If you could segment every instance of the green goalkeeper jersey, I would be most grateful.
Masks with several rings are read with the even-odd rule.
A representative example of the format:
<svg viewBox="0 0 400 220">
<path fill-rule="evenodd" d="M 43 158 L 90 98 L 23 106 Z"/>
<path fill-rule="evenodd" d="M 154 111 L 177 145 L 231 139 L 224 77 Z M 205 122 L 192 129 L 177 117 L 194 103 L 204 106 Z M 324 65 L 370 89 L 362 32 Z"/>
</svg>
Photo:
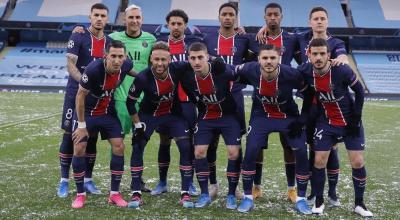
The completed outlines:
<svg viewBox="0 0 400 220">
<path fill-rule="evenodd" d="M 148 67 L 149 58 L 152 46 L 156 42 L 156 38 L 151 34 L 147 32 L 142 31 L 139 37 L 131 37 L 126 34 L 124 30 L 120 32 L 115 32 L 108 35 L 113 39 L 122 41 L 125 45 L 129 59 L 133 61 L 134 65 L 133 69 L 137 72 L 139 72 Z M 120 101 L 126 101 L 129 89 L 133 82 L 134 78 L 127 75 L 124 80 L 121 84 L 116 90 L 114 96 L 115 100 Z"/>
</svg>

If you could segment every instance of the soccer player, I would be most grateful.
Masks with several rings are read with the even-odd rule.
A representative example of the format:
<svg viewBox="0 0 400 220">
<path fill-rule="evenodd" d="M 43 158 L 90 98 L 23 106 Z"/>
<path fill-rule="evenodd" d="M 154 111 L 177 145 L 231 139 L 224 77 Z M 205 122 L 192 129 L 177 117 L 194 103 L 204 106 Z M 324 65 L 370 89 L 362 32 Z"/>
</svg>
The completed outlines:
<svg viewBox="0 0 400 220">
<path fill-rule="evenodd" d="M 170 49 L 171 58 L 171 62 L 182 61 L 187 61 L 187 51 L 189 46 L 194 42 L 200 42 L 202 39 L 193 35 L 186 35 L 185 32 L 189 18 L 183 10 L 178 9 L 174 9 L 167 14 L 166 19 L 167 26 L 170 31 L 169 35 L 162 35 L 156 38 L 159 40 L 167 42 Z M 163 127 L 159 127 L 157 131 L 160 135 L 160 144 L 158 154 L 159 177 L 160 179 L 156 187 L 151 192 L 152 195 L 158 195 L 167 192 L 167 175 L 171 158 L 170 153 L 171 140 L 167 131 L 163 130 Z M 191 102 L 179 83 L 178 86 L 178 96 L 182 110 L 183 117 L 187 121 L 192 133 L 197 115 L 196 106 Z M 189 195 L 199 195 L 192 181 L 189 188 Z M 190 150 L 194 150 L 194 146 L 192 146 Z M 190 153 L 194 156 L 194 152 Z"/>
<path fill-rule="evenodd" d="M 76 114 L 73 127 L 74 131 L 72 136 L 74 144 L 74 154 L 72 160 L 73 173 L 77 189 L 77 195 L 72 204 L 72 208 L 83 208 L 86 200 L 86 194 L 84 188 L 83 178 L 85 175 L 86 166 L 84 154 L 89 134 L 96 134 L 101 133 L 102 139 L 107 139 L 112 147 L 112 154 L 110 163 L 111 177 L 111 188 L 108 203 L 122 207 L 126 207 L 127 203 L 122 197 L 119 191 L 120 184 L 124 168 L 124 152 L 123 133 L 121 125 L 115 112 L 113 94 L 118 85 L 124 78 L 126 74 L 136 74 L 132 70 L 133 65 L 131 61 L 126 59 L 126 53 L 124 45 L 121 41 L 112 41 L 106 49 L 106 55 L 105 59 L 99 59 L 91 62 L 86 68 L 81 78 L 79 88 L 76 97 Z"/>
<path fill-rule="evenodd" d="M 108 19 L 108 8 L 104 5 L 100 3 L 92 5 L 89 17 L 90 26 L 85 33 L 73 33 L 68 41 L 67 54 L 67 68 L 69 75 L 64 102 L 61 128 L 64 129 L 64 133 L 59 152 L 61 175 L 61 180 L 58 189 L 57 195 L 60 197 L 67 197 L 69 188 L 68 179 L 69 181 L 69 172 L 73 155 L 73 144 L 71 135 L 73 123 L 72 119 L 75 111 L 75 99 L 81 75 L 84 71 L 87 65 L 93 60 L 105 57 L 104 50 L 111 40 L 110 38 L 104 35 L 104 28 Z M 84 187 L 87 192 L 94 194 L 102 193 L 97 188 L 92 180 L 92 173 L 96 157 L 96 148 L 97 136 L 91 136 L 88 141 L 88 146 L 85 153 L 86 169 L 84 180 Z"/>
<path fill-rule="evenodd" d="M 128 56 L 134 63 L 134 71 L 139 72 L 147 68 L 152 46 L 156 41 L 155 37 L 151 34 L 142 30 L 143 18 L 142 10 L 139 6 L 132 4 L 125 9 L 125 24 L 126 28 L 125 31 L 110 33 L 111 38 L 124 42 L 127 48 Z M 130 86 L 131 86 L 135 78 L 127 76 L 120 86 L 117 89 L 114 96 L 115 100 L 117 113 L 122 125 L 125 135 L 130 133 L 132 126 L 132 122 L 129 113 L 127 109 L 126 102 Z M 150 192 L 150 191 L 142 180 L 141 187 L 143 192 Z M 132 151 L 131 160 L 131 167 L 133 167 L 133 153 Z M 132 177 L 131 190 L 133 190 L 133 176 Z M 139 104 L 135 107 L 138 108 Z M 133 175 L 133 172 L 130 174 Z"/>
<path fill-rule="evenodd" d="M 240 124 L 237 118 L 236 103 L 231 93 L 231 83 L 227 77 L 232 72 L 225 69 L 220 69 L 208 62 L 209 58 L 207 47 L 204 43 L 196 42 L 189 47 L 189 62 L 194 72 L 188 73 L 182 75 L 182 85 L 188 88 L 186 91 L 190 97 L 195 97 L 198 107 L 199 112 L 196 127 L 194 132 L 195 158 L 196 175 L 201 189 L 201 194 L 195 203 L 195 207 L 200 208 L 207 206 L 211 203 L 211 199 L 208 188 L 208 181 L 210 173 L 207 158 L 207 151 L 215 135 L 222 135 L 226 144 L 228 153 L 227 180 L 228 178 L 228 194 L 226 204 L 226 208 L 231 209 L 237 209 L 237 203 L 235 193 L 239 179 L 241 159 L 239 155 L 241 139 Z"/>
<path fill-rule="evenodd" d="M 261 44 L 271 44 L 281 49 L 280 63 L 291 66 L 291 61 L 295 58 L 300 65 L 301 61 L 298 55 L 298 42 L 295 34 L 287 32 L 281 28 L 281 22 L 283 18 L 282 9 L 280 5 L 276 3 L 270 3 L 265 6 L 264 12 L 265 12 L 264 18 L 266 22 L 266 26 L 264 26 L 264 30 L 261 42 Z M 287 195 L 289 200 L 295 203 L 297 194 L 295 184 L 295 157 L 291 147 L 285 141 L 284 135 L 280 133 L 280 140 L 283 148 L 287 183 Z M 256 172 L 254 176 L 253 197 L 255 199 L 262 196 L 261 183 L 263 160 L 263 150 L 261 149 L 257 157 L 256 166 Z M 259 45 L 252 42 L 250 43 L 253 52 L 258 52 Z M 266 145 L 263 149 L 267 149 Z"/>
<path fill-rule="evenodd" d="M 300 72 L 286 65 L 279 64 L 281 59 L 281 50 L 272 44 L 261 45 L 257 62 L 246 63 L 236 67 L 235 74 L 239 82 L 248 84 L 254 87 L 252 98 L 253 102 L 246 144 L 246 150 L 242 166 L 242 175 L 244 194 L 244 198 L 238 208 L 239 212 L 247 212 L 253 209 L 254 205 L 252 193 L 252 188 L 256 165 L 256 158 L 259 152 L 268 142 L 268 135 L 273 132 L 280 132 L 288 145 L 292 147 L 295 155 L 295 161 L 297 189 L 297 199 L 295 207 L 301 214 L 311 214 L 311 211 L 306 202 L 306 192 L 309 175 L 308 169 L 307 147 L 305 143 L 305 133 L 302 128 L 306 120 L 306 115 L 311 103 L 310 98 L 304 100 L 301 117 L 299 114 L 297 105 L 293 99 L 293 90 L 296 89 L 302 92 L 310 91 L 304 81 Z"/>
<path fill-rule="evenodd" d="M 210 33 L 203 38 L 207 46 L 208 52 L 211 56 L 223 58 L 226 63 L 232 65 L 237 65 L 242 64 L 247 56 L 249 56 L 249 41 L 248 36 L 237 34 L 235 28 L 235 24 L 237 20 L 238 10 L 236 6 L 232 3 L 223 3 L 219 9 L 219 20 L 221 25 L 218 32 L 214 33 Z M 210 195 L 213 199 L 217 196 L 219 188 L 216 177 L 216 154 L 219 136 L 216 136 L 210 144 L 207 154 L 210 170 Z M 246 130 L 245 121 L 244 101 L 242 89 L 246 86 L 235 83 L 233 83 L 232 94 L 235 100 L 237 108 L 237 115 L 238 115 L 241 128 L 241 133 L 244 134 Z M 238 158 L 242 158 L 241 154 Z"/>
<path fill-rule="evenodd" d="M 133 194 L 128 206 L 131 208 L 136 208 L 142 205 L 140 182 L 143 169 L 143 156 L 145 147 L 152 134 L 157 127 L 161 127 L 167 131 L 170 136 L 174 137 L 176 143 L 180 152 L 180 169 L 182 182 L 181 187 L 181 198 L 180 203 L 185 207 L 193 207 L 193 203 L 190 200 L 190 196 L 188 192 L 190 183 L 192 179 L 192 162 L 190 138 L 189 139 L 190 131 L 187 121 L 183 118 L 178 101 L 175 97 L 177 92 L 177 86 L 179 82 L 179 74 L 189 67 L 189 63 L 171 63 L 171 58 L 168 45 L 164 42 L 158 42 L 153 45 L 150 60 L 152 65 L 141 72 L 136 78 L 130 89 L 126 104 L 130 115 L 135 126 L 134 135 L 132 139 L 132 164 L 131 168 L 133 187 Z M 135 105 L 142 92 L 144 93 L 143 99 L 141 103 L 139 112 L 136 110 Z"/>
<path fill-rule="evenodd" d="M 148 67 L 149 56 L 152 46 L 156 41 L 155 37 L 151 34 L 142 30 L 143 16 L 141 8 L 137 5 L 131 4 L 125 10 L 125 20 L 124 20 L 126 29 L 123 31 L 111 33 L 109 36 L 113 39 L 122 41 L 126 46 L 128 57 L 131 60 L 135 63 L 134 68 L 135 72 L 139 72 Z M 114 95 L 115 99 L 115 106 L 125 135 L 129 134 L 132 128 L 131 119 L 127 110 L 126 102 L 128 91 L 133 82 L 134 78 L 133 77 L 127 76 L 120 86 L 116 91 Z M 144 182 L 142 180 L 142 191 L 147 192 L 151 190 L 146 187 Z M 82 31 L 78 28 L 75 28 L 74 31 Z M 135 107 L 138 108 L 139 104 Z M 132 190 L 132 183 L 131 188 Z"/>
<path fill-rule="evenodd" d="M 338 142 L 343 141 L 346 147 L 352 169 L 353 184 L 355 193 L 355 207 L 354 212 L 364 217 L 371 217 L 374 215 L 366 207 L 363 200 L 367 177 L 364 162 L 363 154 L 365 143 L 364 132 L 361 119 L 364 99 L 364 89 L 351 68 L 347 65 L 333 66 L 330 57 L 330 49 L 327 40 L 320 38 L 316 38 L 310 41 L 308 52 L 310 63 L 300 66 L 299 69 L 303 74 L 305 79 L 310 86 L 314 88 L 319 106 L 318 111 L 319 111 L 314 138 L 314 146 L 315 158 L 312 173 L 312 179 L 316 200 L 311 212 L 318 214 L 323 214 L 324 206 L 324 202 L 323 193 L 325 181 L 325 170 L 328 160 L 331 148 Z M 349 92 L 349 88 L 353 90 L 356 95 L 354 100 Z"/>
<path fill-rule="evenodd" d="M 316 7 L 311 10 L 309 16 L 309 23 L 311 27 L 310 31 L 304 33 L 300 33 L 297 37 L 300 45 L 301 58 L 303 63 L 309 62 L 309 59 L 307 55 L 307 49 L 308 51 L 310 41 L 315 38 L 322 38 L 327 40 L 330 50 L 330 57 L 333 66 L 345 64 L 348 64 L 348 58 L 346 52 L 345 46 L 343 41 L 332 36 L 327 32 L 328 22 L 328 14 L 325 8 L 320 7 Z M 328 196 L 328 201 L 331 206 L 340 206 L 340 199 L 337 197 L 336 188 L 338 181 L 340 169 L 337 148 L 333 147 L 329 156 L 327 167 L 328 187 L 329 185 Z M 311 168 L 314 160 L 313 141 L 311 139 L 315 131 L 316 118 L 311 118 L 307 123 L 307 131 L 308 141 L 311 147 L 310 154 L 310 168 Z M 309 203 L 313 204 L 315 200 L 314 192 L 312 187 L 311 193 L 308 199 Z M 311 110 L 316 112 L 316 106 Z"/>
</svg>

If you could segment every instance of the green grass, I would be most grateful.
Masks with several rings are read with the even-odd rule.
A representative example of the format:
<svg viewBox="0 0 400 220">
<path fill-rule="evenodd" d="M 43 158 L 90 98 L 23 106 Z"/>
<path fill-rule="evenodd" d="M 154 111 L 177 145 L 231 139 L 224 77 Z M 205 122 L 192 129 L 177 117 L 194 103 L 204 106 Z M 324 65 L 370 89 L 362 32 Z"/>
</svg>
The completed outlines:
<svg viewBox="0 0 400 220">
<path fill-rule="evenodd" d="M 248 214 L 241 214 L 236 211 L 229 211 L 224 208 L 224 197 L 227 187 L 225 174 L 226 160 L 226 151 L 221 142 L 218 154 L 218 175 L 222 190 L 218 199 L 214 201 L 210 207 L 205 209 L 184 209 L 178 206 L 180 177 L 178 170 L 178 152 L 176 147 L 172 148 L 172 159 L 169 177 L 170 193 L 157 197 L 144 196 L 145 205 L 138 210 L 108 206 L 106 193 L 109 187 L 109 148 L 106 142 L 98 142 L 98 157 L 95 168 L 94 179 L 105 195 L 89 197 L 86 207 L 82 210 L 72 210 L 70 207 L 74 192 L 74 183 L 71 179 L 71 189 L 69 198 L 63 199 L 56 197 L 56 189 L 59 179 L 58 149 L 62 133 L 59 127 L 62 107 L 63 94 L 38 94 L 0 93 L 0 219 L 41 219 L 45 218 L 60 219 L 224 219 L 237 219 L 241 218 L 258 219 L 272 218 L 287 219 L 303 218 L 295 212 L 292 204 L 285 199 L 286 185 L 281 147 L 275 134 L 270 139 L 269 149 L 265 153 L 265 162 L 263 174 L 263 187 L 264 197 L 256 201 L 256 209 Z M 386 102 L 366 102 L 363 116 L 367 142 L 367 149 L 365 154 L 368 177 L 366 193 L 366 204 L 379 219 L 397 219 L 400 214 L 400 200 L 397 194 L 400 190 L 400 155 L 399 151 L 400 135 L 400 102 Z M 353 203 L 353 190 L 350 167 L 344 147 L 340 145 L 341 171 L 338 189 L 342 204 L 341 208 L 326 208 L 326 213 L 322 218 L 348 219 L 359 218 L 352 213 Z M 158 175 L 156 159 L 159 138 L 155 134 L 147 147 L 145 155 L 145 167 L 144 176 L 150 186 L 154 188 Z M 121 188 L 127 200 L 130 178 L 127 165 Z M 126 155 L 130 155 L 130 138 L 126 140 L 127 149 Z M 125 164 L 129 165 L 129 156 L 126 156 Z M 247 110 L 251 100 L 247 100 Z"/>
</svg>

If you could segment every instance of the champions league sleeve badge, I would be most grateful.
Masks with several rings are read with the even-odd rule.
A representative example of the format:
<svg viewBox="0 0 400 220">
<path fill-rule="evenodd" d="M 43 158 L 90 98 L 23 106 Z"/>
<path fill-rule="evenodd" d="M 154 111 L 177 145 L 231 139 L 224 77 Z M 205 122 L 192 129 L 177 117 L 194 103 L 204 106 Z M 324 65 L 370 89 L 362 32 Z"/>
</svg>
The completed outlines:
<svg viewBox="0 0 400 220">
<path fill-rule="evenodd" d="M 67 48 L 70 49 L 74 47 L 74 41 L 73 40 L 69 40 L 67 44 Z"/>
<path fill-rule="evenodd" d="M 88 76 L 84 73 L 83 72 L 81 79 L 83 83 L 87 83 L 88 81 Z"/>
</svg>

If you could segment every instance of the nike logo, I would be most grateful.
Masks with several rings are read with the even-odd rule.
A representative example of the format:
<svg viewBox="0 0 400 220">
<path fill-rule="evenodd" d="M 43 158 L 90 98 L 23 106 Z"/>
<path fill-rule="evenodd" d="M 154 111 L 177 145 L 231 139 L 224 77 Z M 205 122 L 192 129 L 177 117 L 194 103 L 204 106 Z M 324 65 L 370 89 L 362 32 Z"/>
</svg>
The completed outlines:
<svg viewBox="0 0 400 220">
<path fill-rule="evenodd" d="M 237 138 L 236 141 L 240 141 L 241 139 L 242 138 Z"/>
<path fill-rule="evenodd" d="M 184 130 L 185 133 L 187 133 L 191 130 Z"/>
<path fill-rule="evenodd" d="M 361 144 L 361 147 L 365 147 L 366 145 L 365 144 Z"/>
</svg>

